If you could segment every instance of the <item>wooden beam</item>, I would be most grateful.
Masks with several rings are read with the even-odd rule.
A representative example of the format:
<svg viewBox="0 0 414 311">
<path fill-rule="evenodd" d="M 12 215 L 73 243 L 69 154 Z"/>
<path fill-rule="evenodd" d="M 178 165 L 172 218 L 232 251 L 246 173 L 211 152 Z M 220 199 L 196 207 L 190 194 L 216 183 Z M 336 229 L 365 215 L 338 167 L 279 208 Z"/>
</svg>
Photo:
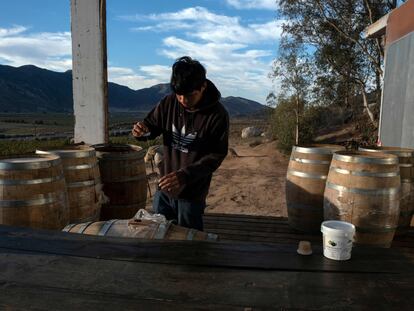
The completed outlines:
<svg viewBox="0 0 414 311">
<path fill-rule="evenodd" d="M 86 1 L 78 0 L 71 0 L 71 17 L 73 72 L 73 89 L 75 124 L 75 142 L 82 142 L 93 144 L 108 142 L 108 117 L 107 72 L 106 31 L 106 0 L 90 0 Z"/>
<path fill-rule="evenodd" d="M 375 38 L 383 36 L 386 32 L 387 22 L 389 17 L 389 13 L 388 13 L 375 22 L 369 26 L 365 28 L 364 33 L 364 37 L 367 38 Z"/>
</svg>

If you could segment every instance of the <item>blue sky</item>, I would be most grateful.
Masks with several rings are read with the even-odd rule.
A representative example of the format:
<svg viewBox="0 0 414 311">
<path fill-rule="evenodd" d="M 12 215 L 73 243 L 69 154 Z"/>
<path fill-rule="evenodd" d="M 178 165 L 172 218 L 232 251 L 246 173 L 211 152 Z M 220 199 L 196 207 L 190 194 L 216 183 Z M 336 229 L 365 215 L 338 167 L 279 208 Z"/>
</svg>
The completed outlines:
<svg viewBox="0 0 414 311">
<path fill-rule="evenodd" d="M 109 80 L 129 87 L 133 89 L 138 89 L 169 81 L 171 66 L 175 59 L 186 54 L 197 59 L 206 67 L 208 76 L 217 86 L 224 96 L 241 96 L 264 103 L 269 92 L 273 90 L 272 82 L 268 77 L 272 62 L 276 56 L 278 38 L 281 33 L 280 22 L 276 21 L 276 0 L 107 0 L 107 33 Z M 65 71 L 71 68 L 70 0 L 14 0 L 0 2 L 0 63 L 15 66 L 30 64 L 56 71 Z"/>
</svg>

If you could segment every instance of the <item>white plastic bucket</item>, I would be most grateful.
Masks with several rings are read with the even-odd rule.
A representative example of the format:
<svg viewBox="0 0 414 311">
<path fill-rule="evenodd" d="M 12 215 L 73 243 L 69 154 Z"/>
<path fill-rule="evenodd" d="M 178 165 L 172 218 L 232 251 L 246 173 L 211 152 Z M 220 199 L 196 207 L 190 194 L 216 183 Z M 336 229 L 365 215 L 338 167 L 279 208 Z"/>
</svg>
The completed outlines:
<svg viewBox="0 0 414 311">
<path fill-rule="evenodd" d="M 355 232 L 355 226 L 352 224 L 347 222 L 331 220 L 322 222 L 321 227 L 321 231 L 323 234 L 323 250 L 324 256 L 330 259 L 337 260 L 347 260 L 351 258 L 352 245 Z"/>
</svg>

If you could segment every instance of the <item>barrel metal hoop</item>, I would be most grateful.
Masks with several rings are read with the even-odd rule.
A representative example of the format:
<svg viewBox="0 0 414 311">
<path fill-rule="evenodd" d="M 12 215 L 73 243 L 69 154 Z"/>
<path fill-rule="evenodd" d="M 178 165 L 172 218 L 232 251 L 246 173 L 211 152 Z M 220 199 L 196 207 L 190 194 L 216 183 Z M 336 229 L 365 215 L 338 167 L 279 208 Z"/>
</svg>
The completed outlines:
<svg viewBox="0 0 414 311">
<path fill-rule="evenodd" d="M 312 164 L 329 165 L 330 163 L 330 161 L 316 160 L 306 159 L 294 157 L 289 158 L 293 161 L 300 163 L 308 164 Z"/>
<path fill-rule="evenodd" d="M 300 172 L 295 170 L 289 169 L 287 173 L 294 176 L 308 178 L 315 179 L 319 179 L 323 180 L 327 179 L 327 175 L 312 174 L 310 173 Z"/>
<path fill-rule="evenodd" d="M 395 149 L 397 150 L 387 149 L 374 149 L 368 148 L 361 147 L 357 148 L 361 151 L 372 152 L 384 153 L 398 155 L 396 156 L 403 157 L 413 157 L 414 155 L 414 150 L 411 151 L 407 150 L 401 150 Z"/>
<path fill-rule="evenodd" d="M 96 153 L 94 149 L 90 150 L 76 150 L 78 151 L 72 150 L 48 150 L 50 151 L 42 150 L 36 150 L 36 154 L 43 154 L 47 155 L 49 154 L 58 155 L 59 157 L 67 159 L 68 158 L 86 158 L 95 157 Z"/>
<path fill-rule="evenodd" d="M 400 193 L 400 187 L 388 188 L 371 189 L 351 188 L 334 184 L 328 181 L 326 183 L 326 187 L 340 192 L 346 192 L 364 195 L 370 195 L 374 196 L 385 195 L 396 195 Z"/>
<path fill-rule="evenodd" d="M 171 222 L 166 222 L 168 223 L 160 223 L 158 228 L 154 235 L 154 239 L 161 240 L 165 238 L 166 234 L 168 231 L 171 225 Z"/>
<path fill-rule="evenodd" d="M 216 241 L 218 240 L 218 235 L 216 234 L 211 233 L 207 233 L 207 240 Z"/>
<path fill-rule="evenodd" d="M 87 180 L 89 181 L 76 182 L 72 183 L 68 183 L 67 186 L 69 188 L 73 188 L 87 186 L 91 186 L 96 184 L 96 181 L 94 180 Z"/>
<path fill-rule="evenodd" d="M 389 172 L 381 173 L 375 172 L 357 171 L 342 169 L 338 167 L 334 166 L 330 166 L 330 170 L 340 174 L 345 174 L 357 176 L 370 177 L 378 177 L 382 178 L 383 177 L 395 177 L 400 176 L 400 172 Z"/>
<path fill-rule="evenodd" d="M 336 160 L 349 163 L 353 163 L 372 164 L 387 164 L 385 165 L 392 164 L 398 164 L 398 159 L 397 157 L 393 158 L 366 158 L 358 156 L 346 155 L 339 154 L 335 153 L 333 156 L 333 159 Z"/>
<path fill-rule="evenodd" d="M 81 234 L 85 233 L 84 232 L 89 226 L 90 225 L 94 222 L 91 221 L 89 222 L 88 222 L 81 224 L 77 233 Z"/>
<path fill-rule="evenodd" d="M 64 179 L 64 176 L 63 175 L 59 175 L 61 176 L 57 176 L 48 178 L 37 179 L 25 180 L 14 180 L 8 179 L 4 180 L 0 179 L 0 185 L 27 185 L 40 184 L 49 183 L 62 180 Z"/>
<path fill-rule="evenodd" d="M 397 228 L 398 227 L 392 226 L 387 226 L 374 228 L 370 228 L 355 226 L 356 228 L 356 232 L 365 233 L 387 233 L 395 231 Z"/>
<path fill-rule="evenodd" d="M 406 179 L 408 178 L 403 178 L 405 179 L 401 179 L 401 183 L 410 183 L 408 184 L 414 183 L 414 180 L 412 179 L 408 179 L 410 178 Z"/>
<path fill-rule="evenodd" d="M 193 229 L 189 229 L 187 235 L 186 240 L 193 240 L 195 235 L 197 231 Z"/>
<path fill-rule="evenodd" d="M 112 179 L 108 181 L 105 181 L 104 179 L 104 183 L 119 183 L 135 181 L 145 180 L 147 178 L 146 175 L 138 175 L 140 176 L 129 177 L 131 178 L 117 179 Z"/>
<path fill-rule="evenodd" d="M 399 167 L 409 168 L 413 167 L 413 164 L 407 163 L 401 163 L 400 162 Z"/>
<path fill-rule="evenodd" d="M 97 165 L 97 163 L 93 163 L 95 164 L 86 164 L 80 165 L 68 166 L 64 166 L 63 169 L 66 170 L 75 170 L 88 169 L 95 168 Z"/>
<path fill-rule="evenodd" d="M 112 226 L 114 223 L 118 221 L 118 219 L 114 219 L 106 221 L 104 225 L 103 225 L 98 233 L 98 236 L 105 236 L 106 234 Z"/>
<path fill-rule="evenodd" d="M 57 166 L 61 164 L 61 160 L 58 156 L 54 159 L 50 159 L 46 161 L 30 162 L 21 163 L 3 162 L 0 159 L 0 170 L 35 170 L 40 169 L 49 168 Z M 43 159 L 45 158 L 39 157 L 39 159 Z"/>
<path fill-rule="evenodd" d="M 48 193 L 50 194 L 45 194 L 37 195 L 35 199 L 25 200 L 0 200 L 0 207 L 12 208 L 16 208 L 28 206 L 39 206 L 57 202 L 58 200 L 56 197 L 55 193 Z"/>
<path fill-rule="evenodd" d="M 332 155 L 335 151 L 339 151 L 344 149 L 337 148 L 329 149 L 330 148 L 314 147 L 307 147 L 293 146 L 292 152 L 293 151 L 295 151 L 300 153 L 315 154 L 325 154 Z"/>
<path fill-rule="evenodd" d="M 77 225 L 77 223 L 73 223 L 68 225 L 61 231 L 64 232 L 68 232 L 72 229 Z"/>
</svg>

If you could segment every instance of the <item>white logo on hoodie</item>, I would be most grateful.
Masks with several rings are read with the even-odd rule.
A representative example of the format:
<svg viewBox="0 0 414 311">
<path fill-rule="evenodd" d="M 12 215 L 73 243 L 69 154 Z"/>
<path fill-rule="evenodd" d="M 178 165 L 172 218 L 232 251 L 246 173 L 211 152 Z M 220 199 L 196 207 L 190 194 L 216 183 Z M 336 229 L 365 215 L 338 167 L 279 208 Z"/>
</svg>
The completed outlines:
<svg viewBox="0 0 414 311">
<path fill-rule="evenodd" d="M 172 146 L 173 148 L 185 153 L 188 153 L 188 147 L 195 139 L 197 135 L 197 132 L 190 133 L 186 135 L 186 132 L 185 125 L 182 127 L 180 131 L 176 128 L 174 124 L 172 124 Z"/>
</svg>

